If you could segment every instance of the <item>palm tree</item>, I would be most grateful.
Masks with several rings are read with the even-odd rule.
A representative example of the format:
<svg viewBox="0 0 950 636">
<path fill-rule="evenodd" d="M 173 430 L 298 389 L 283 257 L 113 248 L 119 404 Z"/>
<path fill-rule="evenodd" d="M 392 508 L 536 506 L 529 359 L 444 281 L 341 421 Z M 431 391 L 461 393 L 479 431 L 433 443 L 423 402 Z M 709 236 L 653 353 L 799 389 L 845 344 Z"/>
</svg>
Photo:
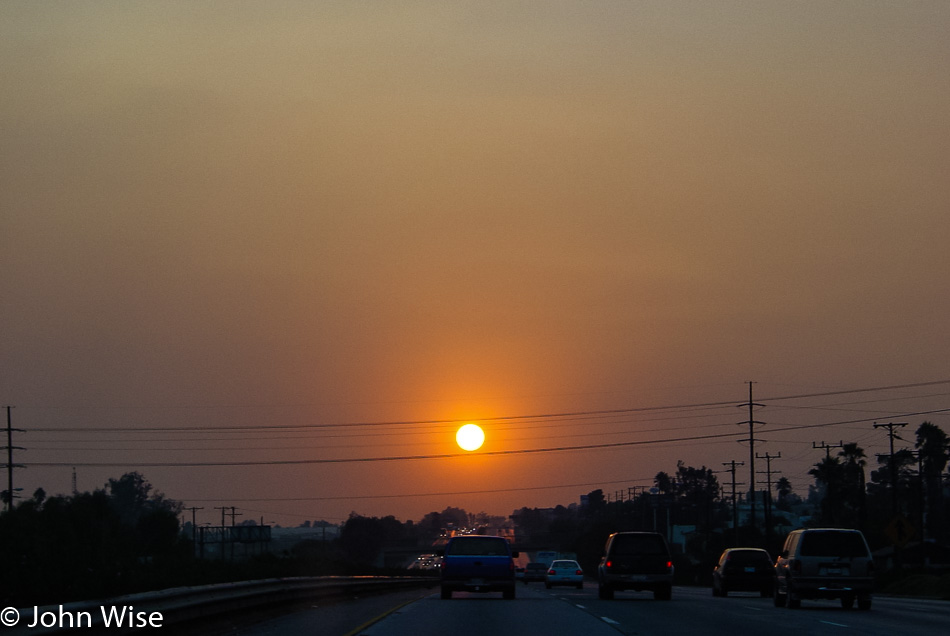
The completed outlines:
<svg viewBox="0 0 950 636">
<path fill-rule="evenodd" d="M 943 499 L 942 474 L 947 465 L 950 458 L 950 442 L 946 433 L 936 425 L 924 421 L 916 431 L 917 440 L 915 445 L 918 450 L 922 472 L 922 478 L 925 483 L 927 498 L 928 519 L 927 528 L 931 537 L 942 539 L 944 521 L 943 516 Z"/>
<path fill-rule="evenodd" d="M 783 477 L 779 478 L 776 483 L 777 501 L 776 507 L 780 510 L 789 511 L 790 508 L 788 499 L 792 491 L 791 484 L 787 477 Z"/>
<path fill-rule="evenodd" d="M 817 488 L 822 497 L 820 505 L 820 519 L 823 524 L 839 525 L 844 495 L 842 486 L 844 481 L 843 466 L 837 457 L 828 456 L 816 464 L 808 473 L 815 478 Z"/>
<path fill-rule="evenodd" d="M 865 477 L 866 455 L 857 443 L 848 443 L 843 445 L 842 449 L 837 455 L 844 460 L 843 471 L 846 480 L 845 489 L 854 496 L 857 502 L 858 529 L 865 530 L 867 525 L 867 514 Z M 852 497 L 845 497 L 845 504 L 852 502 Z"/>
</svg>

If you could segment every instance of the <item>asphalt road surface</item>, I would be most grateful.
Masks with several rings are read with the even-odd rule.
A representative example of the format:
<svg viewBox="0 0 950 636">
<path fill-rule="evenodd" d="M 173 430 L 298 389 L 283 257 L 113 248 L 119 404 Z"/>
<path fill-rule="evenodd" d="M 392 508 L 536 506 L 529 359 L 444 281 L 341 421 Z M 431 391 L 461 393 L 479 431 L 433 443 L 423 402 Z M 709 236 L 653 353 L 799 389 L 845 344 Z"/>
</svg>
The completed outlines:
<svg viewBox="0 0 950 636">
<path fill-rule="evenodd" d="M 499 593 L 486 595 L 459 593 L 451 600 L 440 600 L 437 589 L 353 600 L 331 606 L 312 608 L 277 617 L 248 628 L 230 632 L 244 636 L 315 634 L 330 636 L 507 636 L 579 634 L 583 636 L 615 636 L 619 634 L 644 636 L 765 634 L 772 636 L 836 635 L 859 634 L 863 636 L 950 635 L 950 602 L 876 596 L 871 611 L 843 610 L 837 601 L 803 601 L 801 610 L 775 609 L 771 599 L 752 594 L 733 593 L 727 598 L 713 598 L 709 589 L 675 587 L 672 601 L 655 601 L 650 593 L 620 592 L 613 601 L 598 600 L 596 584 L 587 581 L 583 590 L 568 588 L 545 589 L 542 584 L 518 585 L 516 600 L 504 601 Z"/>
</svg>

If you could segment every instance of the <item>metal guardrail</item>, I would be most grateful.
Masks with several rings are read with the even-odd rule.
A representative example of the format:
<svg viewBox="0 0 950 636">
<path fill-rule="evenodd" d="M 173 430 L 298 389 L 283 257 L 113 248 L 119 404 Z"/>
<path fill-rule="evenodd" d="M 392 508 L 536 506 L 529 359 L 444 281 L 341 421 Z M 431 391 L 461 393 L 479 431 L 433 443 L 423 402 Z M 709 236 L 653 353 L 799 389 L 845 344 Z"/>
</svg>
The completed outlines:
<svg viewBox="0 0 950 636">
<path fill-rule="evenodd" d="M 121 634 L 156 625 L 159 620 L 162 628 L 215 618 L 230 613 L 245 612 L 307 599 L 345 597 L 358 594 L 369 594 L 438 585 L 438 578 L 414 577 L 366 577 L 304 577 L 273 579 L 177 588 L 129 595 L 108 599 L 19 609 L 16 625 L 10 626 L 11 608 L 3 610 L 3 626 L 0 631 L 4 636 L 18 634 L 66 634 L 78 629 L 81 634 Z"/>
</svg>

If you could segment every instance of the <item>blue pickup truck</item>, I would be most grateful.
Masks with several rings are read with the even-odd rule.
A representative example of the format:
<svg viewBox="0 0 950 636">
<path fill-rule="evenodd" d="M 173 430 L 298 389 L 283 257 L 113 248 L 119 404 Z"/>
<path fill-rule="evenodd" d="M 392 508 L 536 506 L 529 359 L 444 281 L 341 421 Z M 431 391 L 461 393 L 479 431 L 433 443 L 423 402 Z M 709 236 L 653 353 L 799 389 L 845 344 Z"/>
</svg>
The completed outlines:
<svg viewBox="0 0 950 636">
<path fill-rule="evenodd" d="M 504 599 L 515 599 L 515 568 L 513 558 L 518 558 L 518 553 L 511 551 L 508 540 L 503 537 L 493 536 L 469 535 L 452 537 L 446 545 L 441 566 L 441 599 L 451 599 L 453 591 L 484 592 L 501 591 Z"/>
</svg>

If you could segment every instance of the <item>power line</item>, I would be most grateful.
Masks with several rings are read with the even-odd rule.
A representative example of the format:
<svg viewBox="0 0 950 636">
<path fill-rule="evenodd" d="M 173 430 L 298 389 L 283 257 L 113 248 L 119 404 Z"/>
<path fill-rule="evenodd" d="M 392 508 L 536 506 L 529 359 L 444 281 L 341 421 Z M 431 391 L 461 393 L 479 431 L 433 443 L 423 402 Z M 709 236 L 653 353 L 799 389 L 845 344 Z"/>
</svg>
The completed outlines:
<svg viewBox="0 0 950 636">
<path fill-rule="evenodd" d="M 862 393 L 887 390 L 894 390 L 908 388 L 915 388 L 945 384 L 950 384 L 950 380 L 939 380 L 917 383 L 855 389 L 816 393 L 764 398 L 763 399 L 771 402 L 773 401 L 831 396 L 855 393 Z"/>
<path fill-rule="evenodd" d="M 123 463 L 109 462 L 33 462 L 32 466 L 50 467 L 55 466 L 113 467 L 126 467 L 133 464 L 140 467 L 199 467 L 222 466 L 277 465 L 333 464 L 348 463 L 366 463 L 417 460 L 450 459 L 475 455 L 482 456 L 501 456 L 589 450 L 599 450 L 657 443 L 735 437 L 735 432 L 702 436 L 693 436 L 660 440 L 640 440 L 610 443 L 530 449 L 487 451 L 480 451 L 476 453 L 455 453 L 378 457 L 292 460 L 233 461 L 223 462 L 127 462 Z"/>
<path fill-rule="evenodd" d="M 291 446 L 273 446 L 265 447 L 257 445 L 250 447 L 235 446 L 223 447 L 149 447 L 137 446 L 120 448 L 101 446 L 65 447 L 45 446 L 49 444 L 93 444 L 82 440 L 53 439 L 36 442 L 39 450 L 52 451 L 92 451 L 115 452 L 132 450 L 147 451 L 241 451 L 315 449 L 331 449 L 376 447 L 380 444 L 322 444 L 318 446 L 305 446 L 298 444 Z M 98 442 L 103 442 L 122 444 L 139 444 L 143 442 L 195 442 L 202 441 L 225 442 L 258 441 L 265 439 L 269 441 L 320 440 L 328 438 L 377 437 L 392 437 L 400 434 L 394 433 L 377 434 L 368 433 L 362 435 L 352 434 L 315 437 L 311 436 L 267 437 L 241 437 L 237 438 L 219 437 L 196 438 L 120 439 L 113 438 L 107 439 L 98 438 Z M 719 428 L 730 426 L 729 422 L 700 425 L 689 425 L 659 428 L 619 431 L 604 430 L 590 433 L 578 433 L 559 435 L 547 435 L 547 439 L 571 439 L 576 438 L 613 436 L 626 433 L 642 433 Z M 388 442 L 386 446 L 418 446 L 421 442 Z M 524 441 L 535 439 L 535 437 L 506 437 L 505 442 Z M 508 432 L 519 432 L 524 429 L 513 429 Z"/>
<path fill-rule="evenodd" d="M 226 499 L 241 502 L 294 502 L 317 501 L 332 501 L 341 500 L 405 498 L 466 495 L 546 490 L 635 483 L 640 482 L 652 482 L 653 478 L 634 478 L 621 480 L 525 487 L 483 490 L 418 493 L 406 493 L 382 495 L 358 495 L 311 497 L 287 497 L 243 498 L 237 497 L 193 499 L 189 498 L 188 501 L 194 503 L 207 503 L 219 501 Z"/>
<path fill-rule="evenodd" d="M 433 432 L 438 432 L 442 429 L 426 429 L 408 433 L 402 432 L 374 433 L 354 433 L 323 435 L 294 435 L 275 437 L 273 433 L 262 431 L 263 436 L 239 437 L 178 437 L 125 439 L 117 438 L 103 438 L 97 435 L 97 441 L 134 444 L 144 442 L 175 442 L 185 441 L 189 442 L 206 441 L 234 442 L 239 441 L 259 441 L 263 439 L 270 441 L 296 440 L 303 439 L 316 440 L 379 437 L 390 437 L 412 435 L 423 435 Z M 631 431 L 617 430 L 605 430 L 593 433 L 578 433 L 567 435 L 548 436 L 562 438 L 585 437 L 634 433 L 661 432 L 675 430 L 693 430 L 701 428 L 717 428 L 729 426 L 728 422 L 710 424 L 671 426 Z M 697 416 L 639 419 L 627 419 L 607 423 L 611 425 L 674 420 L 678 421 L 691 418 L 706 418 L 710 415 Z M 556 423 L 536 426 L 528 426 L 506 429 L 496 429 L 500 432 L 517 432 L 536 429 L 546 429 L 577 425 Z M 43 444 L 56 443 L 83 443 L 82 439 L 48 439 L 37 443 Z M 99 450 L 99 448 L 85 448 L 75 450 Z M 123 433 L 136 434 L 135 430 L 123 431 Z M 53 450 L 71 450 L 62 448 Z"/>
<path fill-rule="evenodd" d="M 588 419 L 601 418 L 638 412 L 692 410 L 702 407 L 722 407 L 732 405 L 733 401 L 712 403 L 675 406 L 645 407 L 596 411 L 587 411 L 526 415 L 502 416 L 484 418 L 476 417 L 460 419 L 426 420 L 407 420 L 318 424 L 295 424 L 213 426 L 139 427 L 131 429 L 127 426 L 105 427 L 64 427 L 31 429 L 37 432 L 211 432 L 269 430 L 299 430 L 368 427 L 449 426 L 472 421 L 483 423 L 540 420 L 562 420 L 582 417 Z"/>
<path fill-rule="evenodd" d="M 868 400 L 837 402 L 829 404 L 814 406 L 776 405 L 775 408 L 787 410 L 816 410 L 839 411 L 848 411 L 865 412 L 869 409 L 848 409 L 834 408 L 832 407 L 852 406 L 911 399 L 916 400 L 937 397 L 947 397 L 950 393 L 945 392 L 916 395 L 911 397 L 903 396 L 880 398 Z"/>
<path fill-rule="evenodd" d="M 317 459 L 204 462 L 31 462 L 31 466 L 46 467 L 69 466 L 96 467 L 216 467 L 239 466 L 331 464 L 388 462 L 399 461 L 447 459 L 472 456 L 471 452 L 434 454 L 375 457 Z M 651 440 L 636 440 L 610 443 L 514 450 L 482 451 L 474 454 L 481 456 L 504 456 L 576 451 L 597 450 L 678 442 L 731 438 L 737 436 L 735 432 L 696 436 L 689 436 Z M 874 421 L 874 417 L 853 420 L 776 428 L 773 432 L 819 428 Z M 900 417 L 911 417 L 921 415 L 950 412 L 950 408 L 901 414 Z"/>
<path fill-rule="evenodd" d="M 593 417 L 655 411 L 680 410 L 732 406 L 734 401 L 712 402 L 659 406 L 583 411 L 560 412 L 528 415 L 501 416 L 482 418 L 420 420 L 404 420 L 323 424 L 275 425 L 243 425 L 212 427 L 137 427 L 135 431 L 150 432 L 213 431 L 284 430 L 360 427 L 425 425 L 451 425 L 473 420 L 481 422 L 496 422 L 557 419 L 582 416 Z M 805 394 L 769 397 L 762 400 L 770 402 L 890 390 L 924 387 L 950 383 L 950 379 L 935 381 Z M 64 427 L 30 429 L 39 432 L 104 432 L 129 431 L 129 427 Z"/>
<path fill-rule="evenodd" d="M 771 429 L 772 432 L 781 432 L 795 430 L 800 430 L 844 425 L 849 424 L 865 423 L 874 421 L 878 418 L 861 418 L 857 419 L 835 422 L 806 425 L 789 426 L 780 428 Z M 898 414 L 894 417 L 911 417 L 950 412 L 950 408 L 938 409 Z"/>
</svg>

